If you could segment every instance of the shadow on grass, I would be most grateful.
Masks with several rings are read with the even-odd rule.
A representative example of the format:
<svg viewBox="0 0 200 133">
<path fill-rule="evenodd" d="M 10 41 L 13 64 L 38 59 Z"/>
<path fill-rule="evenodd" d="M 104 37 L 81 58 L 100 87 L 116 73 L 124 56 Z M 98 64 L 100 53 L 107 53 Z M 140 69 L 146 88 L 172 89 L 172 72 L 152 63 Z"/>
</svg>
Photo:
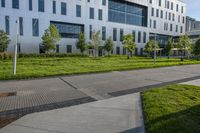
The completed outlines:
<svg viewBox="0 0 200 133">
<path fill-rule="evenodd" d="M 200 105 L 196 106 L 194 106 L 185 110 L 178 112 L 173 113 L 160 117 L 157 118 L 153 120 L 146 122 L 146 133 L 200 133 Z"/>
</svg>

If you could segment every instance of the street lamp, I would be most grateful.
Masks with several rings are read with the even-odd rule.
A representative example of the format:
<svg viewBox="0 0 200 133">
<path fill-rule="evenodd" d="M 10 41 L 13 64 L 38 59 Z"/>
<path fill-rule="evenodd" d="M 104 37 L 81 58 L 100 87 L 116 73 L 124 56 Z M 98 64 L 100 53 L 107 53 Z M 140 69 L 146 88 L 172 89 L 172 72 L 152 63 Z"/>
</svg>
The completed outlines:
<svg viewBox="0 0 200 133">
<path fill-rule="evenodd" d="M 16 75 L 16 71 L 17 59 L 17 50 L 19 38 L 19 22 L 17 19 L 16 24 L 16 29 L 17 27 L 16 32 L 16 43 L 14 47 L 14 54 L 13 67 L 13 75 Z"/>
<path fill-rule="evenodd" d="M 154 44 L 155 42 L 154 47 L 154 64 L 156 64 L 156 32 L 155 34 L 155 39 Z"/>
</svg>

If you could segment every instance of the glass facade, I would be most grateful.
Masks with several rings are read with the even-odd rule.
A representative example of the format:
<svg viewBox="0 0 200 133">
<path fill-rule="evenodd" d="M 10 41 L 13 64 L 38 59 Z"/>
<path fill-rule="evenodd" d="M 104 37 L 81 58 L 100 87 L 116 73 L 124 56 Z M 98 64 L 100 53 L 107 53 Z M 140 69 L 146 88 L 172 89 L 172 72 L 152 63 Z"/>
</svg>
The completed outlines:
<svg viewBox="0 0 200 133">
<path fill-rule="evenodd" d="M 156 40 L 158 43 L 160 47 L 160 48 L 164 48 L 165 46 L 166 44 L 167 46 L 168 41 L 170 37 L 170 36 L 158 34 L 156 34 Z M 151 40 L 155 40 L 155 33 L 150 33 L 149 38 Z"/>
<path fill-rule="evenodd" d="M 84 25 L 79 24 L 75 24 L 67 23 L 59 22 L 51 21 L 50 23 L 56 26 L 57 27 L 62 38 L 78 38 L 80 33 L 83 32 L 84 32 Z"/>
<path fill-rule="evenodd" d="M 143 26 L 147 27 L 147 7 L 139 5 L 125 1 L 121 0 L 109 0 L 108 20 L 112 22 L 115 22 L 129 24 L 134 25 Z"/>
</svg>

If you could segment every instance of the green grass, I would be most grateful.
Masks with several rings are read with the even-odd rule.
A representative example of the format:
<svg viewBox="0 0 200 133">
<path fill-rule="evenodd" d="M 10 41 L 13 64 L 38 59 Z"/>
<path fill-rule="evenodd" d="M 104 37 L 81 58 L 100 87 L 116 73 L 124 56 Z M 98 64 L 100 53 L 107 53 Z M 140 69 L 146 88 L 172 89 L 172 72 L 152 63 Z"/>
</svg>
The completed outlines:
<svg viewBox="0 0 200 133">
<path fill-rule="evenodd" d="M 193 64 L 200 64 L 200 61 L 190 60 L 185 60 L 184 62 L 180 62 L 180 59 L 169 59 L 163 58 L 157 59 L 157 63 L 155 66 L 153 63 L 153 59 L 149 58 L 141 57 L 134 57 L 129 60 L 128 60 L 126 56 L 116 56 L 114 57 L 103 57 L 99 58 L 79 57 L 71 57 L 55 58 L 57 57 L 48 58 L 42 57 L 44 58 L 20 58 L 18 59 L 17 68 L 17 75 L 15 76 L 12 75 L 12 60 L 9 60 L 4 62 L 0 61 L 0 80 L 15 79 L 34 78 L 38 77 L 53 76 L 60 75 L 77 74 L 84 73 L 101 72 L 105 72 L 119 70 L 128 70 L 137 69 L 150 68 L 168 66 L 180 65 Z"/>
<path fill-rule="evenodd" d="M 144 111 L 146 129 L 146 133 L 200 133 L 200 87 L 185 85 L 170 85 L 172 86 L 168 86 L 156 89 L 151 90 L 143 93 L 142 95 Z"/>
</svg>

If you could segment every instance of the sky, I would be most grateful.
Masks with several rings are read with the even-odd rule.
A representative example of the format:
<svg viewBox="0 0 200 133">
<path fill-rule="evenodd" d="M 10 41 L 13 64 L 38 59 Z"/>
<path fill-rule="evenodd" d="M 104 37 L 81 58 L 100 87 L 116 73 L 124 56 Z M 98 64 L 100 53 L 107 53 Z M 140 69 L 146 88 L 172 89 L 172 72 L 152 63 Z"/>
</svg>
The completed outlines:
<svg viewBox="0 0 200 133">
<path fill-rule="evenodd" d="M 200 21 L 200 0 L 183 0 L 187 5 L 187 15 L 196 19 Z"/>
</svg>

